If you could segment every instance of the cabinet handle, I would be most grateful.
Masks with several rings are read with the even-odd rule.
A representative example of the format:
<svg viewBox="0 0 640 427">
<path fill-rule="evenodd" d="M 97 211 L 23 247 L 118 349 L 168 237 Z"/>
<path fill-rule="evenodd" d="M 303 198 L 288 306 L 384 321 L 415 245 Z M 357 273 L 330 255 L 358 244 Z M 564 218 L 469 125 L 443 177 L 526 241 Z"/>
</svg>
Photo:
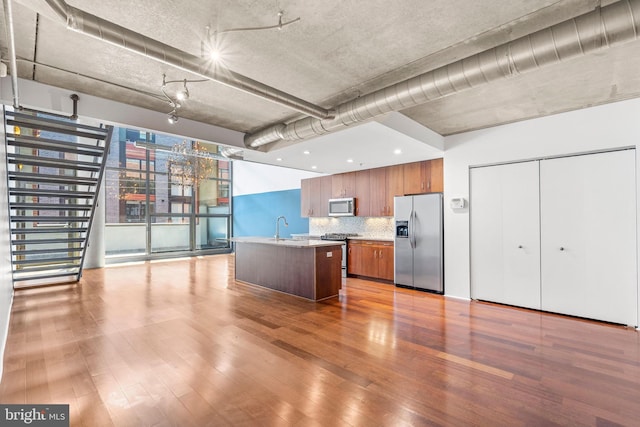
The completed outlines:
<svg viewBox="0 0 640 427">
<path fill-rule="evenodd" d="M 382 259 L 383 257 L 383 253 L 381 249 L 379 252 L 379 258 Z"/>
<path fill-rule="evenodd" d="M 424 190 L 424 182 L 421 182 L 421 190 Z"/>
<path fill-rule="evenodd" d="M 430 179 L 427 183 L 427 189 L 430 189 Z"/>
<path fill-rule="evenodd" d="M 374 253 L 374 258 L 377 258 L 377 252 L 375 249 L 373 253 Z"/>
</svg>

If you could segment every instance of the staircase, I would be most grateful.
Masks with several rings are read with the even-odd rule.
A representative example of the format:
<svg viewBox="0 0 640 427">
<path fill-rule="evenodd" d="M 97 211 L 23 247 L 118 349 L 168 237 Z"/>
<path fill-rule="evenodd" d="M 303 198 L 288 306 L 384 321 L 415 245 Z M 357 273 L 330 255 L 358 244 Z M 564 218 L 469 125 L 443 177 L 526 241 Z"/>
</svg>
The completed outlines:
<svg viewBox="0 0 640 427">
<path fill-rule="evenodd" d="M 7 149 L 7 165 L 9 192 L 10 226 L 14 287 L 31 286 L 56 282 L 77 281 L 81 278 L 83 264 L 100 186 L 106 162 L 112 127 L 96 127 L 79 124 L 67 118 L 54 117 L 45 113 L 5 111 L 5 129 Z"/>
</svg>

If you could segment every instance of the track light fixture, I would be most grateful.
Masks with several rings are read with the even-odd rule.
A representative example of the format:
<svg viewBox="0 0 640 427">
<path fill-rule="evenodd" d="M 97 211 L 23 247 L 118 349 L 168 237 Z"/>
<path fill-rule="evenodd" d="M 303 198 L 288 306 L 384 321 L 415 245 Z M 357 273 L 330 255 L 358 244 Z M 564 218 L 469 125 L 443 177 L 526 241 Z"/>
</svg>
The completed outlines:
<svg viewBox="0 0 640 427">
<path fill-rule="evenodd" d="M 222 58 L 222 53 L 218 38 L 219 35 L 227 33 L 236 32 L 257 31 L 274 29 L 281 30 L 286 26 L 294 23 L 300 21 L 300 17 L 294 19 L 289 21 L 283 21 L 284 11 L 280 10 L 277 15 L 278 17 L 278 23 L 274 25 L 253 27 L 234 28 L 223 30 L 212 31 L 209 25 L 205 27 L 206 33 L 206 37 L 201 43 L 201 57 L 203 58 L 207 57 L 214 62 L 219 62 Z"/>
<path fill-rule="evenodd" d="M 182 102 L 186 101 L 190 98 L 190 93 L 186 83 L 204 82 L 208 79 L 187 80 L 189 79 L 176 80 L 167 80 L 165 74 L 163 74 L 161 89 L 163 95 L 172 109 L 168 114 L 168 119 L 169 123 L 173 124 L 177 122 L 179 118 L 177 114 L 177 110 L 182 107 Z M 177 90 L 173 96 L 167 92 L 167 84 L 182 83 L 183 87 Z"/>
</svg>

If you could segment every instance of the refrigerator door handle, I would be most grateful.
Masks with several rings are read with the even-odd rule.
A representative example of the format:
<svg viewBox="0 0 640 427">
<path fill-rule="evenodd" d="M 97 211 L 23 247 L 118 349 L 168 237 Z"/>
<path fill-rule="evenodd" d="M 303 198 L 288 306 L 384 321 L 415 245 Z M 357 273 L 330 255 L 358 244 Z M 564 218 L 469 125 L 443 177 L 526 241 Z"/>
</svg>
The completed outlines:
<svg viewBox="0 0 640 427">
<path fill-rule="evenodd" d="M 415 249 L 416 247 L 415 223 L 415 216 L 416 214 L 414 210 L 412 209 L 410 216 L 409 228 L 410 234 L 410 242 L 411 248 Z"/>
</svg>

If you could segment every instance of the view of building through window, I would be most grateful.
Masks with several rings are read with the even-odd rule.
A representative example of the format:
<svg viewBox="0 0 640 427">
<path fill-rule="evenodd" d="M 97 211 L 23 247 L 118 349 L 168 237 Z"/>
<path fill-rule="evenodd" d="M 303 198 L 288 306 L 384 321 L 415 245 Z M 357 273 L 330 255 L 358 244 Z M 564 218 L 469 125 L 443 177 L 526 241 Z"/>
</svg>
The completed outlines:
<svg viewBox="0 0 640 427">
<path fill-rule="evenodd" d="M 108 257 L 146 256 L 155 253 L 228 249 L 231 223 L 230 195 L 231 175 L 231 163 L 218 154 L 218 146 L 167 135 L 150 133 L 132 129 L 116 128 L 112 138 L 105 174 L 106 208 L 106 252 Z"/>
</svg>

